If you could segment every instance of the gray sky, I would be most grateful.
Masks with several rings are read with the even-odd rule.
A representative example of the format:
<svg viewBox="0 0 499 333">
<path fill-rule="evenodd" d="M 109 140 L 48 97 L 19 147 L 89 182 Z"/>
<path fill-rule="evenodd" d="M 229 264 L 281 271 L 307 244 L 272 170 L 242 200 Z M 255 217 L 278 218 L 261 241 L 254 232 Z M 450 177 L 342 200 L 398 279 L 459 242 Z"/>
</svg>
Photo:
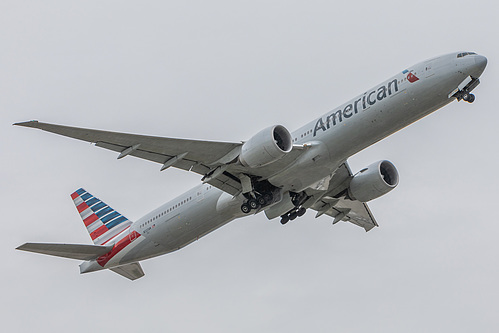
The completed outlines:
<svg viewBox="0 0 499 333">
<path fill-rule="evenodd" d="M 498 328 L 499 287 L 497 198 L 499 158 L 495 152 L 499 136 L 497 129 L 497 61 L 499 57 L 497 7 L 492 1 L 343 1 L 139 1 L 5 1 L 0 2 L 0 147 L 3 156 L 1 198 L 4 239 L 0 245 L 4 260 L 0 280 L 2 328 L 7 331 L 149 331 L 160 328 L 172 332 L 304 332 L 423 332 L 495 332 Z M 237 220 L 178 252 L 144 262 L 145 277 L 133 283 L 109 271 L 78 275 L 78 261 L 18 252 L 13 249 L 26 241 L 81 243 L 91 242 L 68 195 L 81 186 L 133 220 L 199 183 L 200 176 L 175 169 L 160 173 L 157 164 L 131 158 L 116 161 L 116 155 L 88 144 L 29 129 L 12 127 L 11 123 L 33 119 L 69 125 L 155 135 L 231 141 L 245 140 L 268 125 L 279 124 L 295 129 L 411 65 L 433 56 L 461 50 L 476 51 L 490 59 L 473 105 L 455 102 L 349 159 L 355 171 L 385 157 L 396 165 L 402 178 L 398 189 L 369 204 L 381 226 L 368 233 L 349 223 L 332 226 L 330 217 L 315 218 L 312 212 L 284 227 L 259 215 Z"/>
</svg>

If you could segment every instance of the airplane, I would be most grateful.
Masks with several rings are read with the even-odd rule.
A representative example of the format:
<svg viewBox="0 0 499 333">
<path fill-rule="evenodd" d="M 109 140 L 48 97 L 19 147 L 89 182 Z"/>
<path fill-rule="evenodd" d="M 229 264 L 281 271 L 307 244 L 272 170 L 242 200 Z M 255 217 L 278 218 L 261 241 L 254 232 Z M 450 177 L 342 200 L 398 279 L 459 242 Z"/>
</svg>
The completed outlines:
<svg viewBox="0 0 499 333">
<path fill-rule="evenodd" d="M 373 163 L 354 174 L 347 163 L 348 158 L 369 146 L 456 100 L 472 103 L 476 97 L 470 92 L 480 84 L 479 79 L 488 63 L 486 58 L 473 52 L 457 52 L 429 59 L 408 68 L 294 131 L 290 133 L 283 125 L 274 125 L 262 130 L 246 141 L 233 143 L 149 136 L 65 126 L 34 121 L 22 122 L 13 125 L 33 128 L 89 142 L 95 145 L 118 153 L 118 159 L 133 156 L 159 163 L 161 171 L 173 167 L 193 172 L 202 176 L 202 183 L 135 221 L 131 221 L 82 188 L 72 193 L 71 197 L 94 244 L 27 243 L 18 247 L 19 250 L 81 260 L 80 273 L 84 273 L 108 269 L 131 280 L 144 276 L 140 261 L 176 251 L 235 219 L 263 211 L 269 220 L 279 218 L 283 225 L 303 215 L 308 210 L 316 211 L 316 217 L 330 216 L 335 224 L 341 221 L 347 221 L 368 231 L 378 225 L 366 203 L 387 193 L 397 186 L 399 179 L 398 171 L 390 161 L 384 160 Z"/>
</svg>

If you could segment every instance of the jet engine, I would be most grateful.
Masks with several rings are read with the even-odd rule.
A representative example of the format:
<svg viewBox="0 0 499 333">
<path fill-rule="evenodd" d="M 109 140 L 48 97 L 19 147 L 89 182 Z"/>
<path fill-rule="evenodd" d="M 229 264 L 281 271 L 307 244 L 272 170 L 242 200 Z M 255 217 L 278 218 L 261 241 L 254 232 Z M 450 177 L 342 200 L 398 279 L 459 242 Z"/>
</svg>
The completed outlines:
<svg viewBox="0 0 499 333">
<path fill-rule="evenodd" d="M 247 167 L 254 168 L 264 166 L 272 163 L 280 159 L 292 150 L 292 139 L 291 135 L 287 129 L 280 125 L 275 125 L 259 132 L 243 144 L 239 158 L 240 162 Z"/>
<path fill-rule="evenodd" d="M 349 191 L 350 197 L 361 202 L 367 202 L 383 195 L 394 189 L 398 184 L 399 178 L 398 171 L 392 163 L 386 160 L 382 160 L 372 164 L 362 170 L 353 177 L 350 184 Z"/>
</svg>

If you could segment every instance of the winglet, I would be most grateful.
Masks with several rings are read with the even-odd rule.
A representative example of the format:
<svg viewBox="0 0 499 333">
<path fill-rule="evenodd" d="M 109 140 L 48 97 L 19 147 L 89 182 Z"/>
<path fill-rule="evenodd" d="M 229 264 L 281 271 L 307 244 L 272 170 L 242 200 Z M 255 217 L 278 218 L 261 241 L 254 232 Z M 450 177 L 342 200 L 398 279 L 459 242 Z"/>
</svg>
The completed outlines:
<svg viewBox="0 0 499 333">
<path fill-rule="evenodd" d="M 36 120 L 32 120 L 30 121 L 15 123 L 14 122 L 13 126 L 17 126 L 30 127 L 37 127 L 37 126 L 39 122 Z"/>
</svg>

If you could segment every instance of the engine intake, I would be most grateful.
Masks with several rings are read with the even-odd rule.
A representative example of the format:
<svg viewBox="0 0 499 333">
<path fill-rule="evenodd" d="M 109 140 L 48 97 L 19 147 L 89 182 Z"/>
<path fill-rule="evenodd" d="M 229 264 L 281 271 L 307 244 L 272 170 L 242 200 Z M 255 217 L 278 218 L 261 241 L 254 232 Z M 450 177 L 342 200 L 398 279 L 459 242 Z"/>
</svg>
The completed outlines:
<svg viewBox="0 0 499 333">
<path fill-rule="evenodd" d="M 362 170 L 352 178 L 349 189 L 349 194 L 352 198 L 362 202 L 367 202 L 383 195 L 394 189 L 398 184 L 399 178 L 398 171 L 392 163 L 386 160 L 382 160 L 372 164 Z"/>
<path fill-rule="evenodd" d="M 276 125 L 261 131 L 243 144 L 239 158 L 240 162 L 247 167 L 254 168 L 264 166 L 272 163 L 280 159 L 292 150 L 292 137 L 288 130 L 284 126 Z"/>
</svg>

